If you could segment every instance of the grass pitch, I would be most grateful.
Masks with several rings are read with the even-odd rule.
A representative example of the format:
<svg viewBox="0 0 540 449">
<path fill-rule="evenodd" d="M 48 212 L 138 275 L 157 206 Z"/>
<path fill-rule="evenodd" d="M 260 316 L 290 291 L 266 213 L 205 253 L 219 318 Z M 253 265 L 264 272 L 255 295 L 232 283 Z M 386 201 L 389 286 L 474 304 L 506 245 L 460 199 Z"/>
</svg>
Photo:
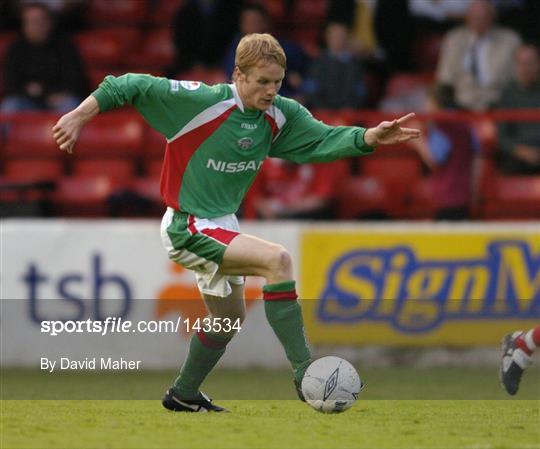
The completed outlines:
<svg viewBox="0 0 540 449">
<path fill-rule="evenodd" d="M 3 401 L 1 448 L 186 448 L 195 449 L 292 448 L 296 449 L 339 448 L 539 448 L 540 444 L 538 432 L 539 414 L 539 401 L 413 401 L 360 401 L 348 412 L 338 415 L 322 415 L 298 401 L 223 401 L 222 405 L 227 407 L 234 413 L 224 414 L 180 414 L 161 410 L 158 401 L 83 401 Z"/>
<path fill-rule="evenodd" d="M 40 372 L 17 370 L 2 370 L 2 400 L 0 404 L 0 448 L 157 448 L 222 449 L 395 448 L 444 449 L 448 448 L 517 449 L 540 448 L 540 377 L 537 370 L 527 372 L 518 400 L 509 400 L 499 387 L 494 368 L 468 369 L 430 369 L 387 368 L 363 370 L 368 386 L 352 409 L 340 415 L 322 415 L 295 399 L 289 372 L 251 371 L 216 371 L 208 380 L 204 390 L 216 397 L 216 402 L 232 411 L 228 414 L 192 414 L 174 413 L 162 409 L 159 402 L 164 388 L 174 376 L 172 372 L 132 373 L 124 375 L 88 375 L 77 373 L 46 377 Z M 69 399 L 67 398 L 98 397 L 126 398 L 111 400 Z M 57 398 L 46 400 L 28 400 L 30 398 Z"/>
</svg>

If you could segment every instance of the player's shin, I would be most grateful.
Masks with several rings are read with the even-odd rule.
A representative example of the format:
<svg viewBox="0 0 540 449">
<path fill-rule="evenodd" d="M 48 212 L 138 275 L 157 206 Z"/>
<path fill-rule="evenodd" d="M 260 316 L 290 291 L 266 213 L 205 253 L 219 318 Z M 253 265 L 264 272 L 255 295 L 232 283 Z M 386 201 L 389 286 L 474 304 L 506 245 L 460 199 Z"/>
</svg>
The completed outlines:
<svg viewBox="0 0 540 449">
<path fill-rule="evenodd" d="M 263 287 L 263 298 L 265 301 L 265 311 L 268 322 L 274 331 L 285 350 L 287 357 L 293 368 L 295 381 L 300 382 L 307 368 L 311 362 L 311 356 L 309 348 L 307 344 L 305 335 L 301 307 L 297 300 L 294 281 L 288 281 L 275 284 L 269 284 Z"/>
<path fill-rule="evenodd" d="M 190 399 L 194 398 L 198 395 L 200 386 L 224 353 L 227 345 L 234 335 L 232 332 L 230 336 L 220 335 L 208 332 L 199 331 L 192 336 L 190 343 L 189 352 L 180 373 L 173 386 L 174 390 L 179 397 L 185 399 Z"/>
</svg>

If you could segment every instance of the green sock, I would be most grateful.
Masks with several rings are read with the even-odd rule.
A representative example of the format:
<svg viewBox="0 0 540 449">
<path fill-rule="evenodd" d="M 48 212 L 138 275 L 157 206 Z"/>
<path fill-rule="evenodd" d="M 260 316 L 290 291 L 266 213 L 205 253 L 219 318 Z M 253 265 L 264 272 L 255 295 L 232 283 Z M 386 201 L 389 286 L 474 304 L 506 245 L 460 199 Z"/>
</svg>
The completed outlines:
<svg viewBox="0 0 540 449">
<path fill-rule="evenodd" d="M 210 333 L 199 332 L 192 336 L 188 354 L 180 373 L 173 386 L 174 391 L 183 399 L 190 399 L 194 398 L 198 395 L 200 386 L 204 380 L 225 352 L 226 346 L 230 339 L 222 336 Z"/>
<path fill-rule="evenodd" d="M 276 284 L 267 285 L 263 287 L 263 298 L 265 301 L 265 313 L 269 323 L 285 350 L 286 355 L 292 366 L 295 380 L 300 382 L 307 368 L 311 362 L 311 354 L 305 338 L 302 314 L 300 304 L 296 301 L 295 281 L 289 281 Z"/>
</svg>

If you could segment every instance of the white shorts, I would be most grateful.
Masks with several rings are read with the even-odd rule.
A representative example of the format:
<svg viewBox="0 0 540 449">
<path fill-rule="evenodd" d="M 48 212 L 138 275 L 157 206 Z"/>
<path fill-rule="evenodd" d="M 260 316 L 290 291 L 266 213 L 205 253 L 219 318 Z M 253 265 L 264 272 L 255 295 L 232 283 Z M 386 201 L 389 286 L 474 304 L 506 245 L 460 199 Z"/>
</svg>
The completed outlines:
<svg viewBox="0 0 540 449">
<path fill-rule="evenodd" d="M 228 297 L 232 291 L 230 284 L 240 285 L 244 284 L 244 277 L 218 274 L 219 267 L 224 253 L 231 240 L 239 234 L 239 225 L 236 216 L 232 214 L 210 219 L 204 219 L 168 208 L 163 217 L 161 225 L 161 235 L 163 244 L 171 260 L 195 272 L 198 288 L 201 293 L 219 297 Z"/>
</svg>

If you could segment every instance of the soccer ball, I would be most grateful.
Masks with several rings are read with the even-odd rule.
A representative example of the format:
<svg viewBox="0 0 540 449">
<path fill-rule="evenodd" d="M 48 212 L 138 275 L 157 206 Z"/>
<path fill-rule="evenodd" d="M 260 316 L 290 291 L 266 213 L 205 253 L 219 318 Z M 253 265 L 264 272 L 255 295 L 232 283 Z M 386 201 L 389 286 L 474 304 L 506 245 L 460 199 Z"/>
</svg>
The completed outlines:
<svg viewBox="0 0 540 449">
<path fill-rule="evenodd" d="M 327 356 L 314 361 L 307 369 L 302 381 L 301 389 L 307 403 L 316 410 L 325 413 L 340 413 L 350 408 L 357 399 L 362 387 L 362 383 L 358 374 L 354 367 L 347 361 L 341 358 L 333 356 Z"/>
</svg>

